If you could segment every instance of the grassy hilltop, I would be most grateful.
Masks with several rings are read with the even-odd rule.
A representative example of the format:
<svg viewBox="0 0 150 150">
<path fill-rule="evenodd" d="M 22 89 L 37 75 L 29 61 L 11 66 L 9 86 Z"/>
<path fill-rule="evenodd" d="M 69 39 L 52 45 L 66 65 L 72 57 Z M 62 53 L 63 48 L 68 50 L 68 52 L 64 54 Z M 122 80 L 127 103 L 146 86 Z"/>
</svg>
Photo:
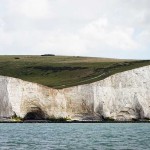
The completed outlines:
<svg viewBox="0 0 150 150">
<path fill-rule="evenodd" d="M 89 83 L 99 80 L 103 79 L 113 74 L 124 71 L 144 66 L 149 65 L 150 65 L 150 60 L 122 60 L 118 59 L 100 58 L 85 57 L 53 56 L 0 56 L 0 75 L 8 76 L 22 79 L 28 81 L 38 83 L 47 86 L 55 88 L 63 88 L 72 86 L 77 85 Z"/>
</svg>

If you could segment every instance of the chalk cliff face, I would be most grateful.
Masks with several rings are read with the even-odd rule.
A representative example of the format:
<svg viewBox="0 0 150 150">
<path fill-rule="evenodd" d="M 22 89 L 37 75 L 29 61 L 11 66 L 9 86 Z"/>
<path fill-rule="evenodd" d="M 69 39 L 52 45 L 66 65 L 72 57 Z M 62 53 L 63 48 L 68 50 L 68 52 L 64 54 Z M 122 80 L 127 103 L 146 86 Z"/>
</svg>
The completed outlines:
<svg viewBox="0 0 150 150">
<path fill-rule="evenodd" d="M 9 117 L 15 114 L 21 117 L 25 117 L 28 113 L 33 112 L 40 111 L 44 114 L 44 118 L 49 118 L 54 117 L 58 118 L 61 117 L 65 117 L 78 120 L 89 120 L 87 119 L 99 120 L 103 118 L 107 118 L 111 119 L 120 120 L 145 119 L 145 118 L 150 119 L 150 66 L 144 66 L 146 67 L 139 68 L 124 72 L 113 75 L 103 80 L 88 84 L 76 86 L 70 88 L 66 88 L 61 90 L 52 89 L 35 83 L 28 82 L 18 79 L 8 77 L 0 76 L 0 117 Z"/>
</svg>

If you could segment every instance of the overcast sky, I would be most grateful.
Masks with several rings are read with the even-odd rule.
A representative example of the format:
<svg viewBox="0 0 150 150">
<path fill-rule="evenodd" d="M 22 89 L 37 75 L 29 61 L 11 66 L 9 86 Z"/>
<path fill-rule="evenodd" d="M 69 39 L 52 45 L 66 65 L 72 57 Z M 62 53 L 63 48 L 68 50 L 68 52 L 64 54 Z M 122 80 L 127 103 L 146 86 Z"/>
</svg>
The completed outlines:
<svg viewBox="0 0 150 150">
<path fill-rule="evenodd" d="M 47 53 L 59 55 L 76 55 L 87 56 L 106 57 L 125 58 L 150 59 L 150 0 L 0 0 L 0 55 L 7 54 L 43 54 Z"/>
</svg>

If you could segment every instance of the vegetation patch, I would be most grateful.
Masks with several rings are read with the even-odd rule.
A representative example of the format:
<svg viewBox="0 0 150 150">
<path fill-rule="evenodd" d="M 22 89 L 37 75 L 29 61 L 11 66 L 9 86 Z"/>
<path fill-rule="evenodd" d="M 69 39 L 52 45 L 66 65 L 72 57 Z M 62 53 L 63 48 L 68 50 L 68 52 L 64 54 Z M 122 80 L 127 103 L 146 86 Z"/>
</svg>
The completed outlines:
<svg viewBox="0 0 150 150">
<path fill-rule="evenodd" d="M 53 54 L 42 54 L 44 55 L 40 55 L 43 56 L 56 56 Z"/>
<path fill-rule="evenodd" d="M 21 59 L 19 57 L 15 57 L 14 59 Z"/>
<path fill-rule="evenodd" d="M 14 121 L 17 122 L 22 122 L 23 120 L 23 118 L 19 117 L 15 114 L 10 118 Z"/>
<path fill-rule="evenodd" d="M 51 118 L 46 119 L 50 122 L 58 123 L 57 122 L 59 123 L 62 122 L 62 123 L 65 122 L 67 122 L 71 119 L 67 118 L 60 117 L 58 118 L 53 117 Z"/>
<path fill-rule="evenodd" d="M 27 69 L 31 69 L 31 68 L 36 70 L 45 71 L 59 72 L 64 71 L 72 71 L 76 70 L 87 69 L 87 67 L 77 67 L 63 66 L 58 67 L 60 66 L 53 67 L 55 66 L 34 66 L 32 67 L 27 67 Z"/>
<path fill-rule="evenodd" d="M 115 121 L 115 119 L 108 117 L 106 117 L 102 116 L 102 121 L 107 122 L 111 122 Z"/>
</svg>

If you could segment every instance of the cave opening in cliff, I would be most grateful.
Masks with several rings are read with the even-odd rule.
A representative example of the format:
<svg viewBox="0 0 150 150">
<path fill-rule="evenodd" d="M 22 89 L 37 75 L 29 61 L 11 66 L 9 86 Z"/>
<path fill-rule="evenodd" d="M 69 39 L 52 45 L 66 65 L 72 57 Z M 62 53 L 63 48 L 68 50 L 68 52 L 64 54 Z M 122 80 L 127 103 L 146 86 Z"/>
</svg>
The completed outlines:
<svg viewBox="0 0 150 150">
<path fill-rule="evenodd" d="M 35 108 L 29 112 L 25 115 L 24 120 L 45 120 L 45 116 L 44 112 L 40 109 L 39 108 Z"/>
</svg>

